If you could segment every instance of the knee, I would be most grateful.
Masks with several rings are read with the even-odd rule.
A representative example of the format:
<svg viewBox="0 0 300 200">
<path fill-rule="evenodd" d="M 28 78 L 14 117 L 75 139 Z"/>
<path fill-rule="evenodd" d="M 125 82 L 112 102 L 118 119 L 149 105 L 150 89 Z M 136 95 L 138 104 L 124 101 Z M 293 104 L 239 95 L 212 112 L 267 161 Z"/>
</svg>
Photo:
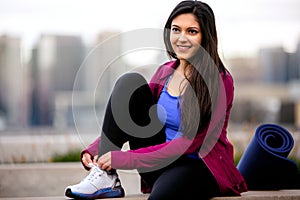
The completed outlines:
<svg viewBox="0 0 300 200">
<path fill-rule="evenodd" d="M 131 73 L 126 73 L 119 77 L 116 83 L 116 86 L 122 85 L 123 86 L 141 86 L 147 84 L 147 82 L 145 78 L 140 74 L 135 72 L 129 72 Z"/>
<path fill-rule="evenodd" d="M 135 83 L 143 83 L 147 82 L 144 77 L 140 74 L 135 72 L 132 72 L 124 74 L 122 76 L 121 75 L 117 81 L 118 84 L 122 84 Z"/>
</svg>

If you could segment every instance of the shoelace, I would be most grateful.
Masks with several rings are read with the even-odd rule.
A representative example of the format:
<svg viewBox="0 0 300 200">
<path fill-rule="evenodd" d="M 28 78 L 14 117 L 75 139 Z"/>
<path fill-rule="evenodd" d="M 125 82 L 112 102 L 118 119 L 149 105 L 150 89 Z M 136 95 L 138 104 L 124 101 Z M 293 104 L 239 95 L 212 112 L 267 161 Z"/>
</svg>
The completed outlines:
<svg viewBox="0 0 300 200">
<path fill-rule="evenodd" d="M 91 172 L 89 174 L 83 181 L 87 181 L 92 182 L 104 173 L 104 171 L 98 167 L 99 166 L 92 164 L 94 163 L 90 163 L 89 165 L 91 168 Z M 121 182 L 120 182 L 119 178 L 117 178 L 114 183 L 112 187 L 113 188 L 121 186 Z"/>
<path fill-rule="evenodd" d="M 100 177 L 103 173 L 103 171 L 96 166 L 94 165 L 91 169 L 91 171 L 88 175 L 83 181 L 92 181 L 98 177 L 100 174 Z"/>
</svg>

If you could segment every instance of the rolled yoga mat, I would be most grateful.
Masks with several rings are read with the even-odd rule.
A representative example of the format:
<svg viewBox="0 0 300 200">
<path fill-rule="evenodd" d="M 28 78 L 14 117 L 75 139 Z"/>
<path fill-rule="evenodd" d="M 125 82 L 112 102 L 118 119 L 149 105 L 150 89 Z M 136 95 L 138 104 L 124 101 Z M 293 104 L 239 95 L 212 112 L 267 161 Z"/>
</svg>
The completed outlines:
<svg viewBox="0 0 300 200">
<path fill-rule="evenodd" d="M 293 188 L 297 180 L 295 180 L 297 176 L 297 164 L 288 158 L 288 156 L 294 145 L 294 141 L 292 135 L 284 128 L 275 124 L 262 124 L 257 129 L 249 144 L 237 165 L 237 167 L 245 179 L 249 190 L 268 190 L 289 189 Z"/>
</svg>

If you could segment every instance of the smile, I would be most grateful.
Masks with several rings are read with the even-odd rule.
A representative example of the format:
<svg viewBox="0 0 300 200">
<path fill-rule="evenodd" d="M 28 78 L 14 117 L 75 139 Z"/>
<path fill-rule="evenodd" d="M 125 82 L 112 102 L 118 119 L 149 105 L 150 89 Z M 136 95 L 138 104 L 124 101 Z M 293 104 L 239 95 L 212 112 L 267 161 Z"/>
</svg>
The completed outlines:
<svg viewBox="0 0 300 200">
<path fill-rule="evenodd" d="M 178 49 L 181 51 L 185 51 L 189 50 L 192 46 L 191 46 L 177 45 Z"/>
</svg>

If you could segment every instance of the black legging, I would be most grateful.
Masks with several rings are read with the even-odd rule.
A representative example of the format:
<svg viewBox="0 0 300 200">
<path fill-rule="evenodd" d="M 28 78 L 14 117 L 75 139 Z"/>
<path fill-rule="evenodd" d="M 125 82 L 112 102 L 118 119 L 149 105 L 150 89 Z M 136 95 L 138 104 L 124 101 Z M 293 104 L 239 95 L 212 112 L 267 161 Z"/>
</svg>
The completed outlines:
<svg viewBox="0 0 300 200">
<path fill-rule="evenodd" d="M 166 137 L 163 126 L 158 119 L 155 108 L 155 100 L 147 82 L 144 77 L 137 73 L 127 73 L 119 78 L 115 85 L 110 98 L 108 102 L 104 118 L 101 137 L 101 141 L 99 147 L 99 156 L 109 151 L 121 149 L 124 143 L 128 141 L 131 149 L 136 149 L 159 144 L 165 142 Z M 200 158 L 199 160 L 182 156 L 171 164 L 163 168 L 154 171 L 139 173 L 143 179 L 152 189 L 149 199 L 159 200 L 163 199 L 208 199 L 219 194 L 219 189 L 216 181 L 206 166 Z M 152 107 L 154 115 L 149 118 L 149 109 Z M 154 125 L 149 128 L 141 131 L 140 127 L 149 127 L 149 124 Z M 137 127 L 131 124 L 134 122 Z"/>
</svg>

